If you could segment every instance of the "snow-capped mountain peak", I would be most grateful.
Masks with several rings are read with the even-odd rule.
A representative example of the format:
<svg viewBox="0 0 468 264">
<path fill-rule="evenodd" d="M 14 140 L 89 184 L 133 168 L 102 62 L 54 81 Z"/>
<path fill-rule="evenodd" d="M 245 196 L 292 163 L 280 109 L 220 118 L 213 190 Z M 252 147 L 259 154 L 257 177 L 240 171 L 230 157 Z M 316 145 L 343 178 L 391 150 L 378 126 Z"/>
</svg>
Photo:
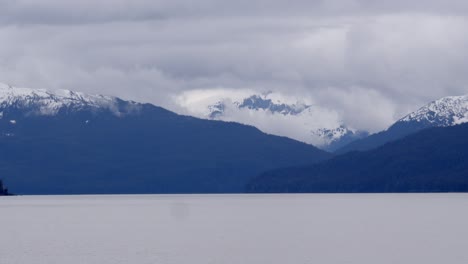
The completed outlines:
<svg viewBox="0 0 468 264">
<path fill-rule="evenodd" d="M 7 109 L 13 108 L 18 109 L 27 110 L 28 114 L 41 115 L 55 115 L 63 109 L 67 109 L 68 111 L 90 109 L 109 109 L 117 115 L 122 114 L 118 110 L 118 99 L 115 97 L 99 95 L 93 95 L 66 90 L 53 90 L 20 88 L 5 84 L 0 83 L 0 109 L 3 113 Z"/>
<path fill-rule="evenodd" d="M 298 103 L 287 104 L 282 102 L 278 100 L 274 101 L 270 98 L 267 98 L 268 94 L 264 94 L 260 95 L 255 94 L 250 96 L 239 101 L 233 101 L 232 105 L 239 109 L 244 109 L 256 111 L 266 111 L 272 114 L 280 114 L 284 116 L 291 115 L 298 115 L 306 110 L 312 106 L 304 103 Z M 221 100 L 207 107 L 209 112 L 207 115 L 209 118 L 214 119 L 220 118 L 225 112 L 228 106 L 226 100 Z"/>
<path fill-rule="evenodd" d="M 261 109 L 263 110 L 267 110 L 273 113 L 279 113 L 283 115 L 295 115 L 299 114 L 311 106 L 301 103 L 295 103 L 290 105 L 280 102 L 282 101 L 273 102 L 273 100 L 268 98 L 265 96 L 253 95 L 244 99 L 242 103 L 238 103 L 239 108 L 247 108 L 253 110 L 257 110 Z"/>
<path fill-rule="evenodd" d="M 464 123 L 468 123 L 468 95 L 463 96 L 452 96 L 446 97 L 433 101 L 413 112 L 405 116 L 396 122 L 387 129 L 379 133 L 372 135 L 367 138 L 352 143 L 338 150 L 338 153 L 345 153 L 351 151 L 366 151 L 415 133 L 423 129 L 435 127 L 445 127 L 458 125 Z"/>
<path fill-rule="evenodd" d="M 340 127 L 332 129 L 323 128 L 312 131 L 312 133 L 322 138 L 328 139 L 328 140 L 332 141 L 337 140 L 341 138 L 346 135 L 354 133 L 355 132 L 343 126 L 340 126 Z"/>
<path fill-rule="evenodd" d="M 434 101 L 412 113 L 402 118 L 397 122 L 414 122 L 423 123 L 432 126 L 450 126 L 468 122 L 468 94 L 463 96 L 455 96 L 445 97 L 441 99 Z"/>
<path fill-rule="evenodd" d="M 367 135 L 345 125 L 336 111 L 318 105 L 309 98 L 300 98 L 273 92 L 261 93 L 249 90 L 242 91 L 216 90 L 198 90 L 184 93 L 177 98 L 176 102 L 185 109 L 188 114 L 203 118 L 237 122 L 254 126 L 267 133 L 289 137 L 304 142 L 329 150 L 333 150 L 342 145 L 357 138 Z"/>
</svg>

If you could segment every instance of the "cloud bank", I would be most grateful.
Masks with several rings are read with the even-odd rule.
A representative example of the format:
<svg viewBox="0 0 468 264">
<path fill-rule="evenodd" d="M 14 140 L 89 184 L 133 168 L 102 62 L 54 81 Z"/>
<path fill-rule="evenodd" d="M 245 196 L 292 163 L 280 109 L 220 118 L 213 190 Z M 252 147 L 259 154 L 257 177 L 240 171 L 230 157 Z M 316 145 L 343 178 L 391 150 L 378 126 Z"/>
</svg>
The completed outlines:
<svg viewBox="0 0 468 264">
<path fill-rule="evenodd" d="M 53 0 L 5 0 L 0 2 L 0 81 L 24 87 L 56 89 L 63 88 L 85 92 L 115 95 L 128 99 L 154 103 L 178 112 L 183 111 L 175 98 L 190 91 L 223 89 L 230 90 L 275 91 L 286 96 L 311 99 L 324 108 L 331 109 L 353 128 L 374 131 L 383 129 L 401 116 L 429 101 L 443 96 L 468 94 L 468 2 L 459 0 L 448 1 L 320 0 L 298 1 L 253 0 L 228 1 L 202 0 L 198 1 L 100 0 L 65 1 Z"/>
</svg>

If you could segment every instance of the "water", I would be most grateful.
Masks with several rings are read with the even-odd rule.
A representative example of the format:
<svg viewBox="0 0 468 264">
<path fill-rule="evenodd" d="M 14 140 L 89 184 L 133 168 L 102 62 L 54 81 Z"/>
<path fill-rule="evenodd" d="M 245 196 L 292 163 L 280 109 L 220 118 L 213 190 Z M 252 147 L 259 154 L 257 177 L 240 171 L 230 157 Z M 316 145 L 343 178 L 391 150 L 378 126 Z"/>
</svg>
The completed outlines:
<svg viewBox="0 0 468 264">
<path fill-rule="evenodd" d="M 85 264 L 129 263 L 136 264 L 174 263 L 181 264 L 245 264 L 344 263 L 348 264 L 403 263 L 451 263 L 468 263 L 468 194 L 412 194 L 350 195 L 238 195 L 122 196 L 40 196 L 0 197 L 0 264 Z"/>
</svg>

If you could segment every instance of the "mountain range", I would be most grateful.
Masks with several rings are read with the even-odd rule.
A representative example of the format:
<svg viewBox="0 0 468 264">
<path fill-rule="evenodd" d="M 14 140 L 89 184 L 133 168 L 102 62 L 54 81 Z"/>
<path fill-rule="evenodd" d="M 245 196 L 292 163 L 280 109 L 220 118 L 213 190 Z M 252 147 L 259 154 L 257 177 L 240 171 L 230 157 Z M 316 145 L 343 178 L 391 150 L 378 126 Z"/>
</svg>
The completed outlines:
<svg viewBox="0 0 468 264">
<path fill-rule="evenodd" d="M 13 192 L 20 194 L 63 194 L 144 193 L 197 193 L 242 192 L 246 183 L 253 177 L 268 169 L 311 163 L 327 159 L 332 155 L 309 145 L 287 138 L 265 134 L 253 127 L 230 122 L 214 121 L 179 115 L 151 104 L 142 104 L 108 96 L 92 95 L 64 90 L 54 91 L 38 90 L 0 85 L 0 176 Z"/>
<path fill-rule="evenodd" d="M 401 119 L 384 131 L 366 137 L 366 133 L 348 129 L 335 118 L 328 128 L 315 128 L 307 132 L 320 138 L 328 147 L 339 146 L 334 153 L 327 152 L 305 143 L 284 137 L 267 134 L 252 126 L 218 120 L 227 116 L 233 111 L 245 112 L 249 114 L 297 119 L 302 129 L 302 122 L 321 113 L 314 105 L 302 103 L 286 103 L 273 98 L 270 94 L 248 96 L 239 101 L 225 100 L 208 106 L 206 119 L 180 115 L 151 104 L 144 104 L 109 96 L 87 94 L 65 90 L 55 91 L 21 88 L 0 84 L 0 176 L 13 192 L 20 194 L 192 193 L 284 192 L 391 192 L 468 191 L 468 142 L 466 138 L 468 127 L 468 96 L 453 96 L 434 101 Z"/>
<path fill-rule="evenodd" d="M 446 127 L 468 122 L 468 96 L 452 96 L 433 101 L 414 112 L 406 115 L 385 130 L 374 134 L 351 128 L 335 115 L 334 111 L 325 109 L 316 104 L 304 102 L 295 98 L 289 98 L 283 95 L 272 92 L 262 93 L 247 92 L 240 94 L 216 93 L 212 96 L 203 94 L 202 98 L 209 98 L 197 103 L 197 108 L 205 109 L 201 111 L 191 111 L 191 105 L 186 106 L 189 112 L 206 119 L 242 122 L 255 126 L 268 133 L 290 137 L 313 145 L 338 155 L 353 151 L 364 151 L 369 150 L 427 128 L 434 127 Z"/>
<path fill-rule="evenodd" d="M 323 162 L 307 166 L 284 168 L 266 172 L 252 180 L 247 186 L 248 192 L 427 192 L 468 191 L 468 123 L 468 96 L 451 96 L 434 101 L 407 115 L 399 120 L 386 130 L 351 143 L 335 152 L 335 157 Z"/>
<path fill-rule="evenodd" d="M 335 151 L 336 154 L 341 154 L 352 151 L 366 151 L 383 145 L 386 143 L 399 139 L 427 128 L 436 127 L 448 127 L 468 122 L 468 95 L 463 96 L 452 96 L 433 101 L 414 112 L 407 115 L 396 122 L 386 130 L 369 136 L 352 142 L 340 148 Z"/>
<path fill-rule="evenodd" d="M 366 131 L 361 131 L 350 127 L 345 124 L 333 112 L 315 105 L 306 103 L 296 99 L 285 100 L 282 95 L 271 92 L 263 93 L 254 93 L 238 95 L 221 94 L 218 96 L 207 97 L 210 99 L 202 102 L 197 102 L 201 105 L 196 105 L 197 111 L 200 107 L 205 110 L 198 112 L 194 110 L 195 106 L 191 105 L 186 106 L 189 113 L 206 119 L 216 120 L 233 121 L 255 126 L 268 133 L 285 136 L 314 145 L 328 151 L 334 151 L 358 139 L 364 138 L 370 134 Z M 284 128 L 294 126 L 294 129 L 286 129 Z"/>
<path fill-rule="evenodd" d="M 468 192 L 468 136 L 468 124 L 456 125 L 457 126 L 429 128 L 369 151 L 361 152 L 351 152 L 314 165 L 279 169 L 264 173 L 250 182 L 247 186 L 247 192 L 271 192 L 275 193 L 288 192 L 324 192 L 329 193 L 340 192 L 359 193 L 366 192 L 370 193 L 377 192 Z"/>
</svg>

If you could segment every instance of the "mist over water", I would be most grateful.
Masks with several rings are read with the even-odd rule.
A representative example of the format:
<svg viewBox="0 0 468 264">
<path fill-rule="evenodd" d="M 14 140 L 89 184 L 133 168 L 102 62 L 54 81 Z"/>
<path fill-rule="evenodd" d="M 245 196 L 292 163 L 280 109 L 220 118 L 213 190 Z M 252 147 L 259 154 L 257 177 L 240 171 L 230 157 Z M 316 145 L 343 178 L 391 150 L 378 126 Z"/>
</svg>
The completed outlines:
<svg viewBox="0 0 468 264">
<path fill-rule="evenodd" d="M 227 264 L 290 263 L 346 263 L 350 264 L 399 263 L 468 263 L 466 248 L 468 244 L 468 194 L 359 194 L 313 195 L 164 195 L 120 196 L 28 196 L 0 198 L 0 263 L 58 264 L 157 263 Z"/>
</svg>

